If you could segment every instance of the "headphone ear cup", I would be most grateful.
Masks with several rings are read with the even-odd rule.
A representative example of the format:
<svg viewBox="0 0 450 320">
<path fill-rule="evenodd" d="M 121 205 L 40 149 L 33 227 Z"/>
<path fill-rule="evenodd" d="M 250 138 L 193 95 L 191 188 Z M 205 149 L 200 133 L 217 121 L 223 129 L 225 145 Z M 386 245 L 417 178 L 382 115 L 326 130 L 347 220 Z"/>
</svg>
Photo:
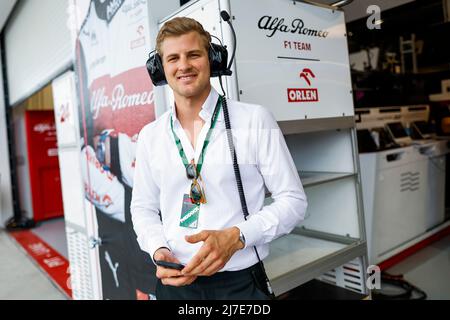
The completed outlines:
<svg viewBox="0 0 450 320">
<path fill-rule="evenodd" d="M 167 81 L 165 76 L 161 58 L 159 54 L 155 51 L 154 51 L 149 54 L 149 58 L 146 63 L 147 70 L 151 79 L 153 84 L 156 86 L 161 86 L 167 84 Z"/>
<path fill-rule="evenodd" d="M 213 43 L 210 43 L 209 53 L 209 57 L 211 77 L 217 77 L 223 75 L 229 75 L 231 74 L 227 67 L 228 54 L 227 50 L 224 46 Z"/>
</svg>

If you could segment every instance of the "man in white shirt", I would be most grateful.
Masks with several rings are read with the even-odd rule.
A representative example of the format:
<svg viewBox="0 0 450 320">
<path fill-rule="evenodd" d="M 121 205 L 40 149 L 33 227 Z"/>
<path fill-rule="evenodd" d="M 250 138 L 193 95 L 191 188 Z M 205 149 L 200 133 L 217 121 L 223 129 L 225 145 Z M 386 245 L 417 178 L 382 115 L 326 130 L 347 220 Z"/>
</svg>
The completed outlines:
<svg viewBox="0 0 450 320">
<path fill-rule="evenodd" d="M 303 220 L 307 205 L 306 197 L 296 168 L 277 123 L 272 114 L 263 107 L 229 100 L 228 107 L 236 151 L 250 218 L 245 221 L 240 201 L 227 140 L 221 99 L 210 83 L 210 63 L 208 55 L 211 37 L 196 20 L 186 18 L 175 18 L 165 23 L 158 34 L 156 49 L 161 58 L 165 76 L 174 94 L 175 105 L 155 121 L 145 126 L 139 135 L 138 141 L 131 210 L 133 223 L 141 248 L 150 254 L 154 261 L 161 260 L 186 265 L 181 271 L 158 266 L 156 274 L 158 281 L 156 295 L 158 299 L 266 299 L 261 287 L 252 277 L 253 271 L 258 262 L 254 247 L 258 250 L 260 258 L 264 259 L 269 253 L 269 242 L 289 232 Z M 274 202 L 269 205 L 263 206 L 267 188 Z"/>
</svg>

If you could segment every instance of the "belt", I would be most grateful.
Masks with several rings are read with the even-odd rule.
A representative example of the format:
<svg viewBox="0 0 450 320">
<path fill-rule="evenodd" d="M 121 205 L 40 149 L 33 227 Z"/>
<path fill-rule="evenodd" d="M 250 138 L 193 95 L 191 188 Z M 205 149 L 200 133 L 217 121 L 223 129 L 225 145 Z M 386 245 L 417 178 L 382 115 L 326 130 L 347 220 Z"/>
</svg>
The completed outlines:
<svg viewBox="0 0 450 320">
<path fill-rule="evenodd" d="M 257 264 L 252 266 L 245 269 L 234 271 L 228 271 L 218 272 L 211 276 L 200 276 L 195 280 L 194 284 L 201 286 L 213 286 L 220 282 L 229 281 L 240 281 L 252 277 L 252 272 L 257 268 Z"/>
</svg>

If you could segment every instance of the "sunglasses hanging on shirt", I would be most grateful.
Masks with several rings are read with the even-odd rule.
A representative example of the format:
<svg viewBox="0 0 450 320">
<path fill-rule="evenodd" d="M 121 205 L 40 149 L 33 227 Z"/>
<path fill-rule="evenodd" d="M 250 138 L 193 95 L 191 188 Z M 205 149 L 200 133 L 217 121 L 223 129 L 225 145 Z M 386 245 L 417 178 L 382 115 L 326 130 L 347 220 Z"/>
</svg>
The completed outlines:
<svg viewBox="0 0 450 320">
<path fill-rule="evenodd" d="M 190 189 L 190 193 L 189 195 L 192 203 L 197 204 L 204 204 L 206 203 L 206 199 L 203 189 L 204 191 L 203 181 L 200 174 L 197 173 L 197 167 L 194 162 L 194 159 L 192 159 L 190 164 L 186 168 L 186 172 L 188 179 L 192 180 L 191 186 Z"/>
</svg>

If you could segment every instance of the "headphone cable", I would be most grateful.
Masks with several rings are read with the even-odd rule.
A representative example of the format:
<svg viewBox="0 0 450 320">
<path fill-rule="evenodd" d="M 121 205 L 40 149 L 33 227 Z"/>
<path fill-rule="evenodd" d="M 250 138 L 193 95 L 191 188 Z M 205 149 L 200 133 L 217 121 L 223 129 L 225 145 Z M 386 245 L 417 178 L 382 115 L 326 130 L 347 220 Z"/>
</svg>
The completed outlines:
<svg viewBox="0 0 450 320">
<path fill-rule="evenodd" d="M 219 81 L 223 92 L 223 96 L 221 98 L 224 116 L 227 138 L 232 159 L 233 163 L 233 167 L 237 184 L 238 191 L 244 218 L 246 221 L 249 214 L 246 201 L 240 172 L 237 160 L 236 150 L 234 145 L 232 136 L 231 127 L 228 110 L 227 101 L 223 87 L 221 77 L 219 77 Z M 276 299 L 274 294 L 263 263 L 261 259 L 257 250 L 256 246 L 253 246 L 255 253 L 257 257 L 260 268 L 265 281 L 268 295 L 272 299 Z M 259 280 L 255 279 L 256 283 Z"/>
</svg>

